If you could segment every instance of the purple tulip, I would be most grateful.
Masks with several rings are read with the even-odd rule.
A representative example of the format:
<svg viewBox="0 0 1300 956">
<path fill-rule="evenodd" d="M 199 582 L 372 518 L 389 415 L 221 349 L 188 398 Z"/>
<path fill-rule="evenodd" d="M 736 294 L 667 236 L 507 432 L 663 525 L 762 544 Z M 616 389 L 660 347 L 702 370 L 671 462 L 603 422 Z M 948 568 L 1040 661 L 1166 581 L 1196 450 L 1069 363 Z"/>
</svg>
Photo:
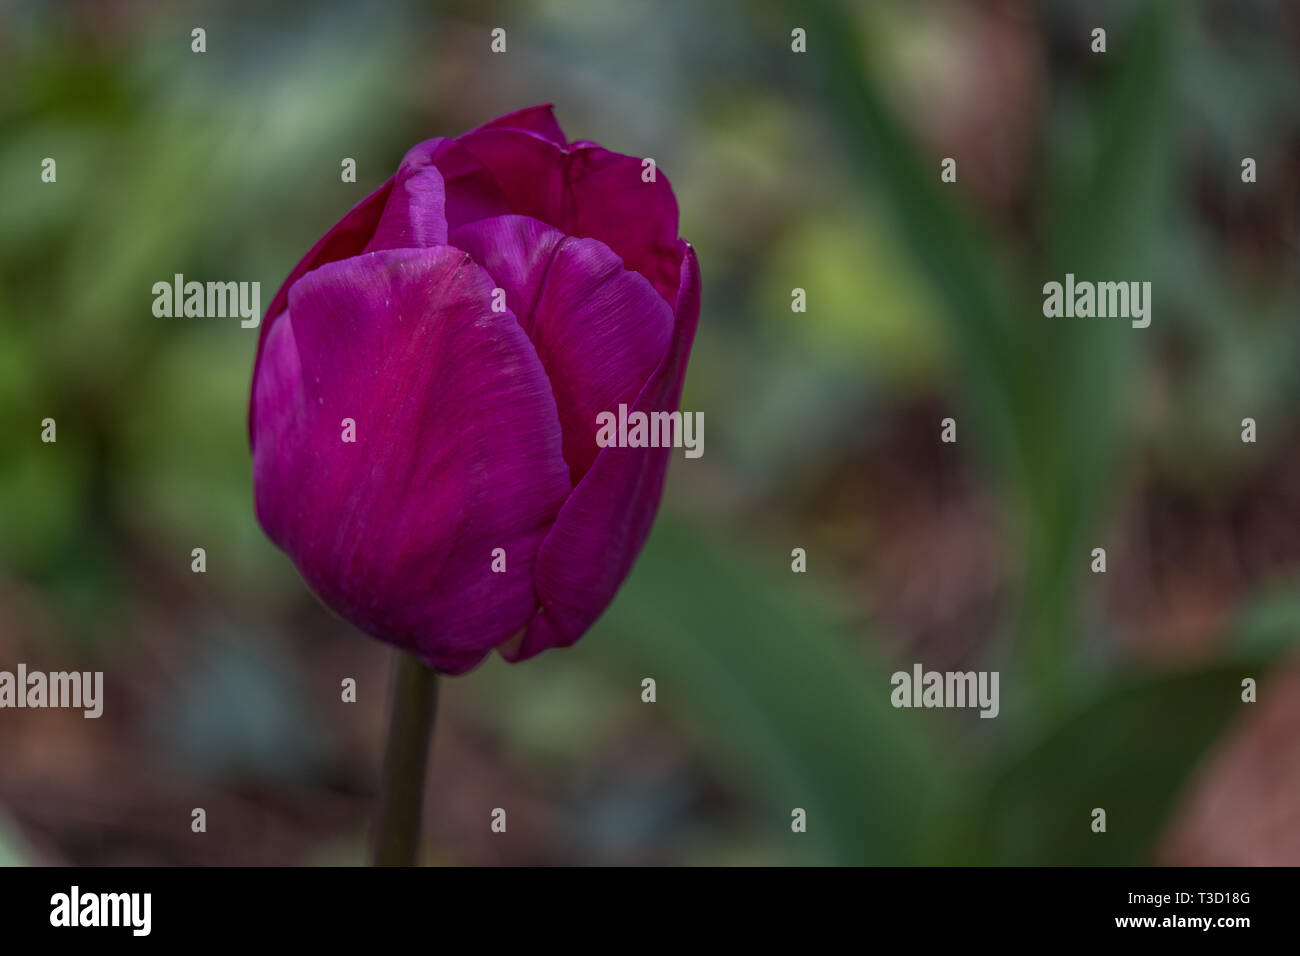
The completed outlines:
<svg viewBox="0 0 1300 956">
<path fill-rule="evenodd" d="M 288 554 L 322 602 L 371 635 L 411 652 L 440 673 L 460 674 L 476 666 L 495 647 L 512 662 L 576 641 L 606 608 L 645 542 L 660 500 L 670 448 L 597 447 L 596 415 L 624 404 L 642 411 L 676 411 L 699 313 L 701 282 L 695 252 L 677 235 L 678 213 L 672 189 L 662 174 L 643 182 L 643 161 L 585 141 L 567 142 L 548 104 L 507 115 L 454 139 L 431 139 L 409 150 L 395 175 L 336 224 L 294 268 L 266 311 L 253 375 L 250 426 L 257 517 L 269 537 Z M 505 550 L 505 572 L 492 570 L 494 549 Z M 345 441 L 344 419 L 353 420 L 354 441 Z"/>
</svg>

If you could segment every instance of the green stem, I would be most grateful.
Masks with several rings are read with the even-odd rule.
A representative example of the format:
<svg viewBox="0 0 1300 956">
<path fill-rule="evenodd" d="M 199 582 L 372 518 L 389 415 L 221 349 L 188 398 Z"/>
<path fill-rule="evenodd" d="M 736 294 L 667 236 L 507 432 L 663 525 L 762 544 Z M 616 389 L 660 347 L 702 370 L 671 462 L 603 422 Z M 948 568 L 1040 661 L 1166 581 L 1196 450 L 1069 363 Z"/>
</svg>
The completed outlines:
<svg viewBox="0 0 1300 956">
<path fill-rule="evenodd" d="M 380 803 L 375 832 L 372 863 L 377 866 L 411 866 L 416 864 L 419 850 L 420 820 L 430 741 L 432 737 L 437 698 L 437 674 L 413 656 L 401 651 L 395 651 L 390 721 L 379 795 Z"/>
</svg>

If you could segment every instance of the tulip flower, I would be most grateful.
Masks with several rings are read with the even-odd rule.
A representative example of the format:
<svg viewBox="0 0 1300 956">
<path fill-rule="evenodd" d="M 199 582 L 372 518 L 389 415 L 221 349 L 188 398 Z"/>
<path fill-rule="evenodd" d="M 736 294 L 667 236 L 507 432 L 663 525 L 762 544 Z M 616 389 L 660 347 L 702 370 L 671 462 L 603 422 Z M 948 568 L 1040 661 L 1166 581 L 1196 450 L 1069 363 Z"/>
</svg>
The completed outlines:
<svg viewBox="0 0 1300 956">
<path fill-rule="evenodd" d="M 426 679 L 397 677 L 394 727 L 407 683 L 420 708 L 431 709 L 433 673 L 462 675 L 494 649 L 513 662 L 577 641 L 609 604 L 648 536 L 660 500 L 670 449 L 598 446 L 596 416 L 624 405 L 643 412 L 676 410 L 700 308 L 700 274 L 694 250 L 677 236 L 678 212 L 671 186 L 651 162 L 610 151 L 591 141 L 567 142 L 548 105 L 503 116 L 456 138 L 427 140 L 408 151 L 395 174 L 331 228 L 289 274 L 261 324 L 249 415 L 256 512 L 267 535 L 290 557 L 321 602 L 367 633 L 408 653 L 431 672 Z"/>
</svg>

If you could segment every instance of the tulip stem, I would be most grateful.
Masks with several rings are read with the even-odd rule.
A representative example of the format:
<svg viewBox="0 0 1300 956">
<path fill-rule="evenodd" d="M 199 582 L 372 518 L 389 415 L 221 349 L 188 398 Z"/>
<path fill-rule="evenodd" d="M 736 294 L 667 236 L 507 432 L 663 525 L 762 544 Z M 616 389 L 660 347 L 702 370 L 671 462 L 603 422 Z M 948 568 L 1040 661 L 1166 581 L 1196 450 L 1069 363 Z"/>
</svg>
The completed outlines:
<svg viewBox="0 0 1300 956">
<path fill-rule="evenodd" d="M 390 719 L 379 796 L 380 802 L 374 837 L 373 862 L 375 866 L 412 866 L 418 862 L 421 811 L 430 743 L 432 738 L 438 691 L 437 674 L 412 655 L 399 650 L 395 652 Z"/>
</svg>

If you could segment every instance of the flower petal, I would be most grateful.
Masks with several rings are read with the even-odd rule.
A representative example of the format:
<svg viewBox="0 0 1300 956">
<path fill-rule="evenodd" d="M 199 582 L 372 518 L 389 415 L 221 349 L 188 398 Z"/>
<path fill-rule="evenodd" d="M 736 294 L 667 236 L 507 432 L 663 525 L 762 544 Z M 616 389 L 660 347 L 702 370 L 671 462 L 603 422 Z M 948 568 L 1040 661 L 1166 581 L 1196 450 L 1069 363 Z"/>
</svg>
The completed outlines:
<svg viewBox="0 0 1300 956">
<path fill-rule="evenodd" d="M 656 168 L 654 182 L 643 182 L 642 159 L 615 153 L 594 144 L 584 144 L 570 149 L 566 171 L 568 201 L 563 229 L 571 235 L 594 237 L 602 241 L 621 257 L 627 267 L 645 276 L 671 306 L 678 292 L 681 255 L 678 244 L 678 207 L 668 179 Z"/>
<path fill-rule="evenodd" d="M 459 144 L 490 172 L 507 204 L 506 212 L 531 216 L 549 224 L 563 229 L 564 224 L 566 152 L 563 147 L 538 134 L 515 129 L 480 128 L 458 138 Z"/>
<path fill-rule="evenodd" d="M 513 129 L 527 131 L 541 136 L 562 148 L 566 146 L 566 137 L 554 115 L 554 104 L 547 103 L 506 114 L 476 128 L 480 130 L 485 129 Z"/>
<path fill-rule="evenodd" d="M 490 311 L 492 280 L 461 251 L 442 246 L 422 249 L 387 250 L 321 266 L 291 288 L 289 310 L 269 335 L 253 401 L 258 408 L 253 458 L 257 515 L 268 535 L 293 558 L 304 578 L 326 604 L 374 636 L 411 651 L 444 673 L 462 673 L 526 623 L 536 607 L 532 572 L 535 552 L 570 488 L 554 401 L 541 363 L 513 314 Z M 505 549 L 507 571 L 491 573 L 492 549 Z M 355 421 L 355 442 L 341 441 L 344 418 Z"/>
<path fill-rule="evenodd" d="M 601 450 L 592 466 L 565 503 L 537 555 L 535 574 L 540 608 L 521 640 L 501 649 L 503 656 L 512 661 L 527 659 L 548 648 L 571 645 L 597 620 L 627 575 L 645 542 L 658 507 L 671 448 L 622 448 L 610 446 Z M 676 298 L 676 324 L 671 346 L 635 402 L 634 410 L 662 411 L 678 409 L 686 365 L 698 321 L 701 289 L 699 267 L 693 248 L 681 242 L 680 290 Z"/>
<path fill-rule="evenodd" d="M 429 163 L 410 163 L 404 160 L 394 179 L 392 189 L 374 234 L 365 248 L 367 252 L 400 248 L 422 248 L 447 244 L 447 226 L 443 177 L 437 167 Z"/>
<path fill-rule="evenodd" d="M 534 218 L 513 215 L 481 220 L 453 231 L 453 244 L 471 254 L 506 292 L 506 301 L 531 339 L 551 382 L 562 426 L 564 455 L 575 485 L 584 477 L 600 450 L 595 441 L 597 413 L 634 401 L 668 349 L 675 321 L 668 305 L 639 273 L 626 270 L 621 259 L 597 239 L 575 239 Z"/>
<path fill-rule="evenodd" d="M 270 302 L 259 330 L 258 353 L 253 370 L 253 381 L 256 383 L 264 344 L 275 321 L 287 306 L 289 289 L 301 276 L 323 264 L 357 255 L 364 249 L 377 228 L 396 177 L 392 177 L 354 207 L 319 240 L 292 270 Z M 249 434 L 253 435 L 255 403 L 250 402 L 249 421 Z"/>
<path fill-rule="evenodd" d="M 534 217 L 572 236 L 598 239 L 622 258 L 626 268 L 646 277 L 670 306 L 678 290 L 678 208 L 668 178 L 656 168 L 654 182 L 643 181 L 643 159 L 617 154 L 585 140 L 567 149 L 540 133 L 490 124 L 467 133 L 454 142 L 444 141 L 432 153 L 446 180 L 448 225 L 452 230 L 481 218 L 514 213 Z"/>
</svg>

